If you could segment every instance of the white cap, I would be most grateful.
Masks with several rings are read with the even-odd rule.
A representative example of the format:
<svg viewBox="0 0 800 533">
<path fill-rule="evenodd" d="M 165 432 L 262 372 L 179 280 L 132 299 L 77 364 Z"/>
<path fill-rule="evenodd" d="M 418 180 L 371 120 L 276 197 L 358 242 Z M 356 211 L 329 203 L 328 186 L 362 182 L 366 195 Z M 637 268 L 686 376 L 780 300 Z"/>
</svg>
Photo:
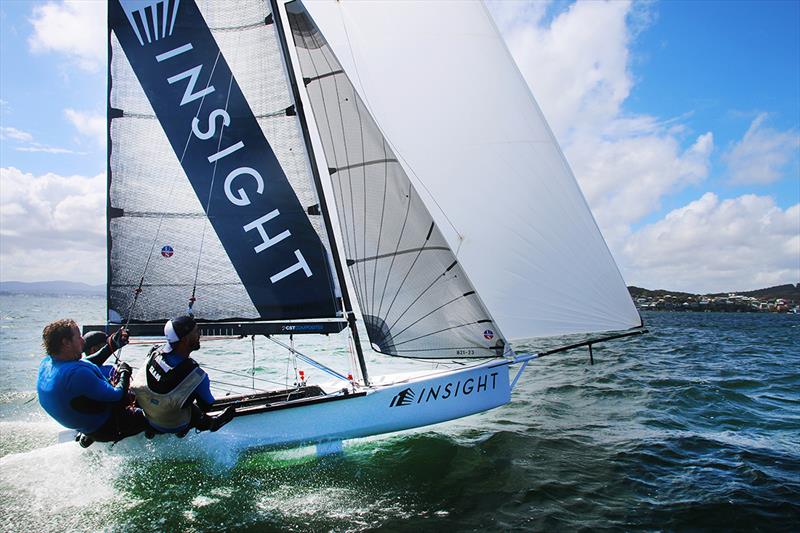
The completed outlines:
<svg viewBox="0 0 800 533">
<path fill-rule="evenodd" d="M 173 327 L 172 320 L 170 320 L 165 323 L 164 332 L 165 338 L 167 342 L 162 349 L 162 352 L 167 353 L 171 352 L 173 348 L 171 343 L 177 342 L 180 340 L 178 336 Z"/>
</svg>

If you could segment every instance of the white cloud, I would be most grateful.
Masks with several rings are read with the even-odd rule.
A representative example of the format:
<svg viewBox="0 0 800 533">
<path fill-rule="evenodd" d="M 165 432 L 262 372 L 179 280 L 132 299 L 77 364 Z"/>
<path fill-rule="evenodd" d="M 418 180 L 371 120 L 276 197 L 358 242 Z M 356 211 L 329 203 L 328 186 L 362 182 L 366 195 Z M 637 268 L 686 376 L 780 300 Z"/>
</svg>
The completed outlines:
<svg viewBox="0 0 800 533">
<path fill-rule="evenodd" d="M 501 4 L 500 22 L 504 36 L 515 59 L 560 142 L 570 144 L 575 130 L 602 131 L 619 113 L 621 104 L 628 95 L 633 83 L 627 69 L 629 32 L 625 21 L 631 7 L 629 2 L 595 2 L 575 3 L 554 18 L 549 23 L 545 21 L 546 9 L 537 9 L 520 2 Z"/>
<path fill-rule="evenodd" d="M 57 147 L 52 147 L 41 145 L 37 143 L 32 143 L 30 146 L 16 147 L 15 151 L 23 152 L 38 153 L 63 154 L 71 154 L 86 155 L 86 152 L 78 152 L 68 149 Z"/>
<path fill-rule="evenodd" d="M 105 145 L 107 136 L 106 127 L 106 120 L 103 114 L 88 112 L 82 112 L 67 108 L 64 112 L 66 117 L 80 133 L 93 139 L 100 145 Z"/>
<path fill-rule="evenodd" d="M 34 7 L 31 22 L 35 32 L 29 37 L 29 45 L 34 52 L 47 52 L 51 51 L 64 54 L 71 58 L 78 67 L 86 71 L 96 72 L 105 64 L 107 49 L 105 45 L 106 39 L 106 3 L 69 0 L 61 2 L 51 2 Z"/>
<path fill-rule="evenodd" d="M 628 114 L 622 108 L 635 82 L 629 68 L 630 58 L 629 48 L 633 37 L 654 20 L 651 5 L 621 2 L 577 2 L 548 19 L 549 4 L 513 2 L 489 4 L 513 55 L 561 145 L 612 251 L 619 252 L 634 223 L 660 207 L 661 198 L 686 186 L 702 182 L 709 173 L 711 154 L 714 148 L 713 135 L 710 131 L 688 139 L 680 117 L 660 121 L 653 116 Z"/>
<path fill-rule="evenodd" d="M 52 279 L 55 271 L 59 278 L 92 283 L 101 283 L 105 276 L 105 201 L 106 181 L 103 174 L 91 177 L 81 176 L 62 176 L 50 173 L 38 176 L 23 172 L 13 167 L 2 167 L 0 171 L 0 260 L 2 279 L 39 280 Z"/>
<path fill-rule="evenodd" d="M 770 198 L 749 195 L 726 201 L 711 193 L 667 215 L 664 219 L 634 232 L 633 225 L 660 208 L 662 199 L 691 185 L 701 185 L 710 173 L 715 136 L 709 131 L 689 136 L 685 120 L 693 111 L 687 108 L 683 116 L 664 119 L 625 112 L 624 105 L 636 81 L 630 69 L 631 41 L 656 18 L 651 3 L 609 2 L 577 2 L 566 7 L 550 2 L 513 2 L 490 3 L 490 8 L 522 72 L 564 150 L 599 225 L 629 284 L 697 292 L 755 288 L 800 281 L 800 205 L 781 211 Z M 729 150 L 725 158 L 736 183 L 765 183 L 776 180 L 798 149 L 797 131 L 781 132 L 766 128 L 763 115 L 756 119 L 743 139 Z"/>
<path fill-rule="evenodd" d="M 650 288 L 663 288 L 696 292 L 723 292 L 733 290 L 747 290 L 800 281 L 800 203 L 782 211 L 769 196 L 744 195 L 733 199 L 720 200 L 716 194 L 708 192 L 699 199 L 671 212 L 662 220 L 643 228 L 628 239 L 624 249 L 629 283 Z"/>
<path fill-rule="evenodd" d="M 800 135 L 796 130 L 788 131 L 777 131 L 764 125 L 768 114 L 762 113 L 755 118 L 741 141 L 737 142 L 725 153 L 723 157 L 728 166 L 731 184 L 768 184 L 780 180 L 783 176 L 786 165 L 796 158 L 800 144 Z"/>
<path fill-rule="evenodd" d="M 692 146 L 683 151 L 675 138 L 667 134 L 633 135 L 609 140 L 589 138 L 572 146 L 569 151 L 573 167 L 595 216 L 610 246 L 618 250 L 630 232 L 631 224 L 659 208 L 661 199 L 666 195 L 678 190 L 686 185 L 699 183 L 707 176 L 709 168 L 709 157 L 713 149 L 713 134 L 707 133 L 698 137 Z"/>
<path fill-rule="evenodd" d="M 13 127 L 0 127 L 0 139 L 10 139 L 25 142 L 29 142 L 33 141 L 33 137 L 30 133 L 17 129 Z"/>
<path fill-rule="evenodd" d="M 2 127 L 0 130 L 0 139 L 5 140 L 12 140 L 22 144 L 19 146 L 15 146 L 14 150 L 20 152 L 59 154 L 71 154 L 86 155 L 86 152 L 77 152 L 73 150 L 60 147 L 54 147 L 42 144 L 34 140 L 33 134 L 11 127 Z"/>
</svg>

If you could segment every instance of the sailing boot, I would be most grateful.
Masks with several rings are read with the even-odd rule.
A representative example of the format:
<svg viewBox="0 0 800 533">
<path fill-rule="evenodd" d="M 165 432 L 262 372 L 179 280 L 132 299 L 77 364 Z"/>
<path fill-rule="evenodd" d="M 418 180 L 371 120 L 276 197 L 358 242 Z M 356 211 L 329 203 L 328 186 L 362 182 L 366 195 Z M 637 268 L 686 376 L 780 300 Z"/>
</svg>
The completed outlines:
<svg viewBox="0 0 800 533">
<path fill-rule="evenodd" d="M 234 406 L 228 406 L 221 414 L 216 416 L 211 419 L 210 424 L 209 431 L 214 432 L 218 430 L 233 419 L 236 413 Z"/>
<path fill-rule="evenodd" d="M 93 439 L 87 435 L 83 434 L 80 434 L 76 439 L 76 440 L 82 448 L 87 448 L 93 444 L 94 443 L 94 439 Z"/>
</svg>

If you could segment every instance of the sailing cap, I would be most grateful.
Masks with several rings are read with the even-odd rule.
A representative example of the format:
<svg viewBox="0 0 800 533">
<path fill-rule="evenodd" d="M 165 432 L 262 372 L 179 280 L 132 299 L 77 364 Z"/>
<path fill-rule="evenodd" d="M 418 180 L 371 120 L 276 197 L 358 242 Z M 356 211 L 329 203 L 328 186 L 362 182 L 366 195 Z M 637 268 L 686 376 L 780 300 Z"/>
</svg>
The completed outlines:
<svg viewBox="0 0 800 533">
<path fill-rule="evenodd" d="M 176 343 L 193 331 L 196 325 L 196 323 L 193 317 L 188 315 L 182 315 L 168 321 L 165 325 L 164 332 L 167 343 L 162 350 L 165 353 L 171 352 L 173 348 L 172 344 Z"/>
</svg>

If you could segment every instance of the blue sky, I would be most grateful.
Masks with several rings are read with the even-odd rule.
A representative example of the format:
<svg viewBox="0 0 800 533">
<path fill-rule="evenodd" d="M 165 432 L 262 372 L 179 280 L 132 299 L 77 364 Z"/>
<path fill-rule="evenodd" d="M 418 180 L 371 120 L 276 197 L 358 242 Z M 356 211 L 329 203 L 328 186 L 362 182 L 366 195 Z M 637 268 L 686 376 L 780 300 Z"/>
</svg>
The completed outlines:
<svg viewBox="0 0 800 533">
<path fill-rule="evenodd" d="M 31 135 L 35 142 L 49 148 L 61 148 L 75 153 L 24 152 L 19 148 L 31 148 L 30 144 L 4 135 L 0 156 L 3 167 L 12 166 L 34 174 L 53 172 L 63 175 L 79 174 L 90 175 L 105 171 L 105 148 L 90 136 L 80 133 L 65 114 L 65 108 L 82 112 L 105 113 L 105 71 L 100 64 L 94 72 L 83 69 L 65 54 L 49 51 L 34 52 L 30 44 L 33 28 L 31 20 L 36 2 L 18 1 L 4 1 L 0 6 L 2 56 L 0 62 L 0 96 L 2 102 L 2 127 L 12 127 Z"/>
<path fill-rule="evenodd" d="M 661 2 L 655 7 L 655 22 L 639 35 L 633 48 L 634 58 L 632 67 L 638 80 L 626 105 L 632 112 L 654 114 L 660 117 L 674 117 L 689 114 L 683 121 L 694 132 L 712 129 L 717 147 L 724 148 L 742 138 L 758 113 L 768 113 L 767 124 L 778 130 L 798 129 L 800 119 L 800 2 L 782 0 L 754 2 L 735 1 Z M 783 170 L 788 178 L 761 187 L 728 185 L 720 152 L 712 155 L 713 168 L 708 182 L 665 199 L 663 209 L 653 213 L 642 222 L 654 221 L 670 209 L 685 204 L 693 194 L 710 187 L 727 197 L 750 193 L 772 195 L 780 207 L 786 208 L 800 201 L 798 157 Z"/>
<path fill-rule="evenodd" d="M 488 5 L 514 56 L 556 134 L 628 284 L 692 291 L 741 290 L 800 280 L 800 1 L 720 2 L 558 2 L 498 2 Z M 60 278 L 91 283 L 104 283 L 104 122 L 106 87 L 104 7 L 98 3 L 5 1 L 0 4 L 0 150 L 2 218 L 0 222 L 0 279 L 29 281 Z M 40 265 L 59 261 L 58 274 Z"/>
</svg>

